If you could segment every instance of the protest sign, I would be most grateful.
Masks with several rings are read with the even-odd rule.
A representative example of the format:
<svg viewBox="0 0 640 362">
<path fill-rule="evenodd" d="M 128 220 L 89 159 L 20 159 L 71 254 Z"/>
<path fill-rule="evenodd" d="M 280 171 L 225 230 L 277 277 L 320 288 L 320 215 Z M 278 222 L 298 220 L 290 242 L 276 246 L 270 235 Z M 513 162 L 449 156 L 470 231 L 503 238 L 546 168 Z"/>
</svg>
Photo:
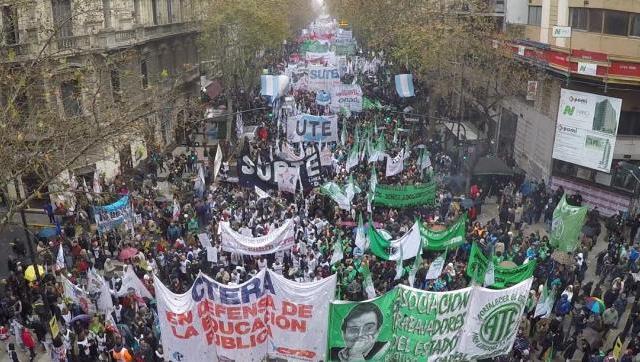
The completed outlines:
<svg viewBox="0 0 640 362">
<path fill-rule="evenodd" d="M 553 213 L 551 232 L 549 238 L 550 244 L 562 251 L 567 252 L 573 252 L 577 247 L 579 240 L 580 233 L 584 224 L 585 217 L 588 210 L 586 206 L 579 207 L 570 205 L 566 202 L 566 195 L 563 195 Z"/>
<path fill-rule="evenodd" d="M 308 89 L 311 91 L 317 92 L 322 90 L 329 91 L 335 86 L 339 86 L 341 83 L 339 72 L 337 66 L 322 66 L 310 65 L 308 68 Z"/>
<path fill-rule="evenodd" d="M 307 114 L 300 114 L 300 115 L 287 118 L 287 139 L 289 143 L 306 142 L 320 142 L 324 143 L 329 142 L 337 142 L 338 138 L 338 123 L 336 115 L 328 116 L 315 116 Z"/>
<path fill-rule="evenodd" d="M 129 202 L 129 196 L 124 196 L 117 201 L 111 204 L 103 206 L 94 206 L 94 217 L 97 225 L 97 229 L 99 233 L 115 229 L 115 228 L 124 223 L 128 231 L 133 228 L 132 224 L 134 221 L 134 214 Z"/>
<path fill-rule="evenodd" d="M 487 289 L 482 287 L 474 287 L 469 308 L 460 339 L 459 345 L 467 360 L 476 360 L 492 358 L 510 352 L 517 334 L 520 320 L 526 304 L 533 278 L 529 278 L 514 286 L 506 289 L 498 290 Z"/>
<path fill-rule="evenodd" d="M 305 55 L 305 59 L 308 63 L 312 64 L 327 65 L 336 65 L 336 54 L 333 52 L 307 52 Z"/>
<path fill-rule="evenodd" d="M 282 154 L 276 154 L 273 160 L 263 160 L 259 157 L 255 158 L 250 155 L 247 143 L 237 163 L 237 170 L 240 186 L 253 189 L 257 186 L 263 189 L 278 189 L 278 175 L 286 170 L 290 167 L 300 167 L 300 178 L 304 189 L 308 190 L 314 187 L 319 187 L 322 181 L 321 174 L 320 156 L 317 145 L 309 145 L 304 150 L 304 157 L 297 161 L 289 161 L 282 158 Z"/>
<path fill-rule="evenodd" d="M 444 230 L 436 231 L 428 228 L 421 223 L 420 226 L 420 231 L 424 244 L 423 244 L 426 249 L 432 251 L 442 251 L 455 248 L 461 245 L 465 242 L 466 226 L 467 216 L 464 214 L 459 217 L 457 221 Z"/>
<path fill-rule="evenodd" d="M 442 273 L 444 267 L 445 261 L 444 257 L 443 256 L 439 256 L 433 261 L 429 267 L 429 268 L 425 277 L 426 280 L 430 280 L 437 279 Z"/>
<path fill-rule="evenodd" d="M 306 283 L 292 282 L 270 271 L 263 270 L 242 285 L 232 286 L 221 284 L 203 274 L 199 275 L 190 289 L 185 294 L 174 294 L 154 275 L 154 280 L 162 344 L 166 358 L 173 361 L 237 361 L 292 360 L 314 361 L 325 360 L 329 304 L 335 293 L 336 279 L 335 275 L 316 282 Z"/>
<path fill-rule="evenodd" d="M 374 228 L 371 225 L 368 230 L 369 246 L 370 249 L 373 254 L 385 260 L 397 260 L 401 258 L 405 260 L 413 258 L 420 252 L 420 239 L 421 241 L 419 222 L 416 221 L 410 230 L 397 240 L 387 240 Z"/>
<path fill-rule="evenodd" d="M 358 85 L 351 85 L 341 84 L 334 86 L 331 90 L 331 103 L 330 108 L 332 112 L 338 112 L 342 109 L 346 109 L 355 112 L 362 112 L 363 97 L 362 88 Z"/>
<path fill-rule="evenodd" d="M 397 208 L 433 204 L 435 200 L 436 187 L 435 183 L 431 183 L 423 184 L 400 186 L 385 185 L 379 184 L 376 186 L 375 191 L 374 203 L 377 204 Z"/>
<path fill-rule="evenodd" d="M 494 283 L 492 286 L 496 288 L 502 288 L 519 283 L 531 277 L 536 267 L 536 261 L 531 261 L 520 266 L 510 268 L 499 265 L 494 265 Z M 478 283 L 483 284 L 485 278 L 489 263 L 494 263 L 494 261 L 487 258 L 475 242 L 472 246 L 466 272 L 468 276 L 474 279 Z"/>
<path fill-rule="evenodd" d="M 387 155 L 385 176 L 388 177 L 394 176 L 402 172 L 404 168 L 404 157 L 405 159 L 404 148 L 394 157 L 389 156 L 391 155 Z"/>
<path fill-rule="evenodd" d="M 228 222 L 220 222 L 221 246 L 224 251 L 239 253 L 245 255 L 263 255 L 277 252 L 278 251 L 290 249 L 294 243 L 294 224 L 290 218 L 283 225 L 264 236 L 258 237 L 247 237 L 233 230 L 230 226 Z"/>
</svg>

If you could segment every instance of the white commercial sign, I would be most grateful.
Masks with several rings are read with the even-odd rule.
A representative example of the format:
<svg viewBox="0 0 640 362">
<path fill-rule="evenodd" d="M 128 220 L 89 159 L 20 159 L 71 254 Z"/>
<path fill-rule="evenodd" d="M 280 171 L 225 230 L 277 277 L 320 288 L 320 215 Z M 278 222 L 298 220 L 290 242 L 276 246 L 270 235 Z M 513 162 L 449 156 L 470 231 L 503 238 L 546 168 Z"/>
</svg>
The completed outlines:
<svg viewBox="0 0 640 362">
<path fill-rule="evenodd" d="M 611 167 L 622 102 L 621 99 L 594 94 L 562 89 L 560 98 L 555 139 L 553 150 L 553 158 L 608 173 Z"/>
<path fill-rule="evenodd" d="M 567 26 L 553 26 L 553 30 L 552 34 L 554 38 L 570 38 L 571 36 L 571 27 Z"/>
</svg>

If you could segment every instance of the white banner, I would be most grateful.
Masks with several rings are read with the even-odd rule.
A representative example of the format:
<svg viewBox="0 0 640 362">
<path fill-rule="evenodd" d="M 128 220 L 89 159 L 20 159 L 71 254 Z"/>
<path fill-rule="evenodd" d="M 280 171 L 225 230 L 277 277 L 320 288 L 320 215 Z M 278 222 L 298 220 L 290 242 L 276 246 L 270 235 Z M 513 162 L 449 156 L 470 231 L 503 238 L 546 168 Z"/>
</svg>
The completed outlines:
<svg viewBox="0 0 640 362">
<path fill-rule="evenodd" d="M 161 281 L 154 276 L 158 313 L 165 359 L 172 361 L 254 361 L 273 360 L 296 361 L 316 361 L 325 360 L 329 311 L 329 302 L 334 298 L 336 283 L 335 275 L 317 282 L 307 283 L 298 283 L 287 280 L 271 271 L 261 270 L 255 277 L 238 286 L 223 285 L 203 274 L 199 275 L 188 292 L 180 295 L 172 293 Z"/>
<path fill-rule="evenodd" d="M 149 291 L 135 273 L 132 267 L 127 267 L 126 271 L 122 277 L 122 281 L 120 289 L 116 293 L 118 297 L 126 295 L 130 293 L 134 293 L 140 297 L 145 297 L 149 299 L 153 299 L 153 297 Z"/>
<path fill-rule="evenodd" d="M 308 90 L 318 92 L 322 90 L 329 91 L 335 86 L 339 86 L 341 83 L 338 67 L 334 66 L 330 66 L 326 67 L 322 66 L 316 66 L 310 65 L 308 68 Z"/>
<path fill-rule="evenodd" d="M 288 167 L 283 168 L 279 174 L 278 172 L 276 179 L 278 186 L 279 191 L 295 194 L 297 185 L 299 181 L 300 175 L 300 168 L 287 166 Z"/>
<path fill-rule="evenodd" d="M 326 65 L 336 65 L 336 56 L 334 52 L 322 52 L 324 53 L 307 52 L 305 55 L 305 60 L 309 63 L 313 64 Z"/>
<path fill-rule="evenodd" d="M 362 112 L 363 97 L 362 88 L 358 85 L 349 85 L 341 84 L 334 86 L 331 90 L 331 104 L 330 108 L 332 112 L 339 112 L 342 108 L 347 109 L 353 112 Z"/>
<path fill-rule="evenodd" d="M 289 143 L 308 142 L 320 142 L 324 143 L 329 142 L 337 142 L 338 136 L 337 115 L 327 116 L 315 116 L 307 114 L 300 114 L 300 115 L 287 118 L 287 139 Z"/>
<path fill-rule="evenodd" d="M 404 157 L 404 149 L 393 158 L 387 155 L 386 167 L 386 171 L 385 176 L 388 177 L 398 174 L 403 171 Z"/>
<path fill-rule="evenodd" d="M 271 232 L 267 235 L 255 238 L 251 237 L 247 237 L 233 230 L 230 226 L 228 222 L 224 222 L 220 223 L 221 245 L 224 251 L 239 253 L 245 255 L 263 255 L 277 252 L 278 251 L 290 249 L 294 243 L 294 223 L 290 218 L 282 226 Z"/>
<path fill-rule="evenodd" d="M 533 278 L 530 278 L 512 287 L 500 290 L 495 290 L 479 287 L 474 287 L 471 298 L 472 302 L 467 313 L 463 329 L 458 346 L 458 351 L 465 354 L 466 360 L 474 360 L 491 358 L 508 353 L 511 349 L 518 331 L 519 323 L 527 301 Z"/>
<path fill-rule="evenodd" d="M 604 172 L 609 173 L 613 157 L 622 103 L 621 99 L 594 94 L 562 89 L 560 97 L 555 140 L 553 148 L 553 158 Z"/>
</svg>

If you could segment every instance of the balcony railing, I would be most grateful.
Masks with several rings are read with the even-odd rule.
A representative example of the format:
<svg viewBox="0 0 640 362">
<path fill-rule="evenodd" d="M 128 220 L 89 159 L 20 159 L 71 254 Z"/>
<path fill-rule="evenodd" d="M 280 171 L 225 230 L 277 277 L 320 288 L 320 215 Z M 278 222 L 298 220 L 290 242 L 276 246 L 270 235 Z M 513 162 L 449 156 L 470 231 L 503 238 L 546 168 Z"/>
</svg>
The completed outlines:
<svg viewBox="0 0 640 362">
<path fill-rule="evenodd" d="M 48 49 L 51 53 L 60 52 L 69 52 L 100 49 L 110 49 L 128 46 L 141 42 L 157 39 L 168 36 L 177 35 L 187 32 L 195 31 L 196 28 L 193 22 L 186 22 L 182 23 L 174 23 L 150 26 L 144 26 L 126 30 L 106 30 L 93 34 L 65 37 L 61 37 L 54 40 L 50 50 Z M 7 61 L 13 61 L 16 59 L 26 59 L 37 55 L 37 50 L 45 45 L 34 41 L 12 45 L 0 45 L 0 62 Z"/>
</svg>

